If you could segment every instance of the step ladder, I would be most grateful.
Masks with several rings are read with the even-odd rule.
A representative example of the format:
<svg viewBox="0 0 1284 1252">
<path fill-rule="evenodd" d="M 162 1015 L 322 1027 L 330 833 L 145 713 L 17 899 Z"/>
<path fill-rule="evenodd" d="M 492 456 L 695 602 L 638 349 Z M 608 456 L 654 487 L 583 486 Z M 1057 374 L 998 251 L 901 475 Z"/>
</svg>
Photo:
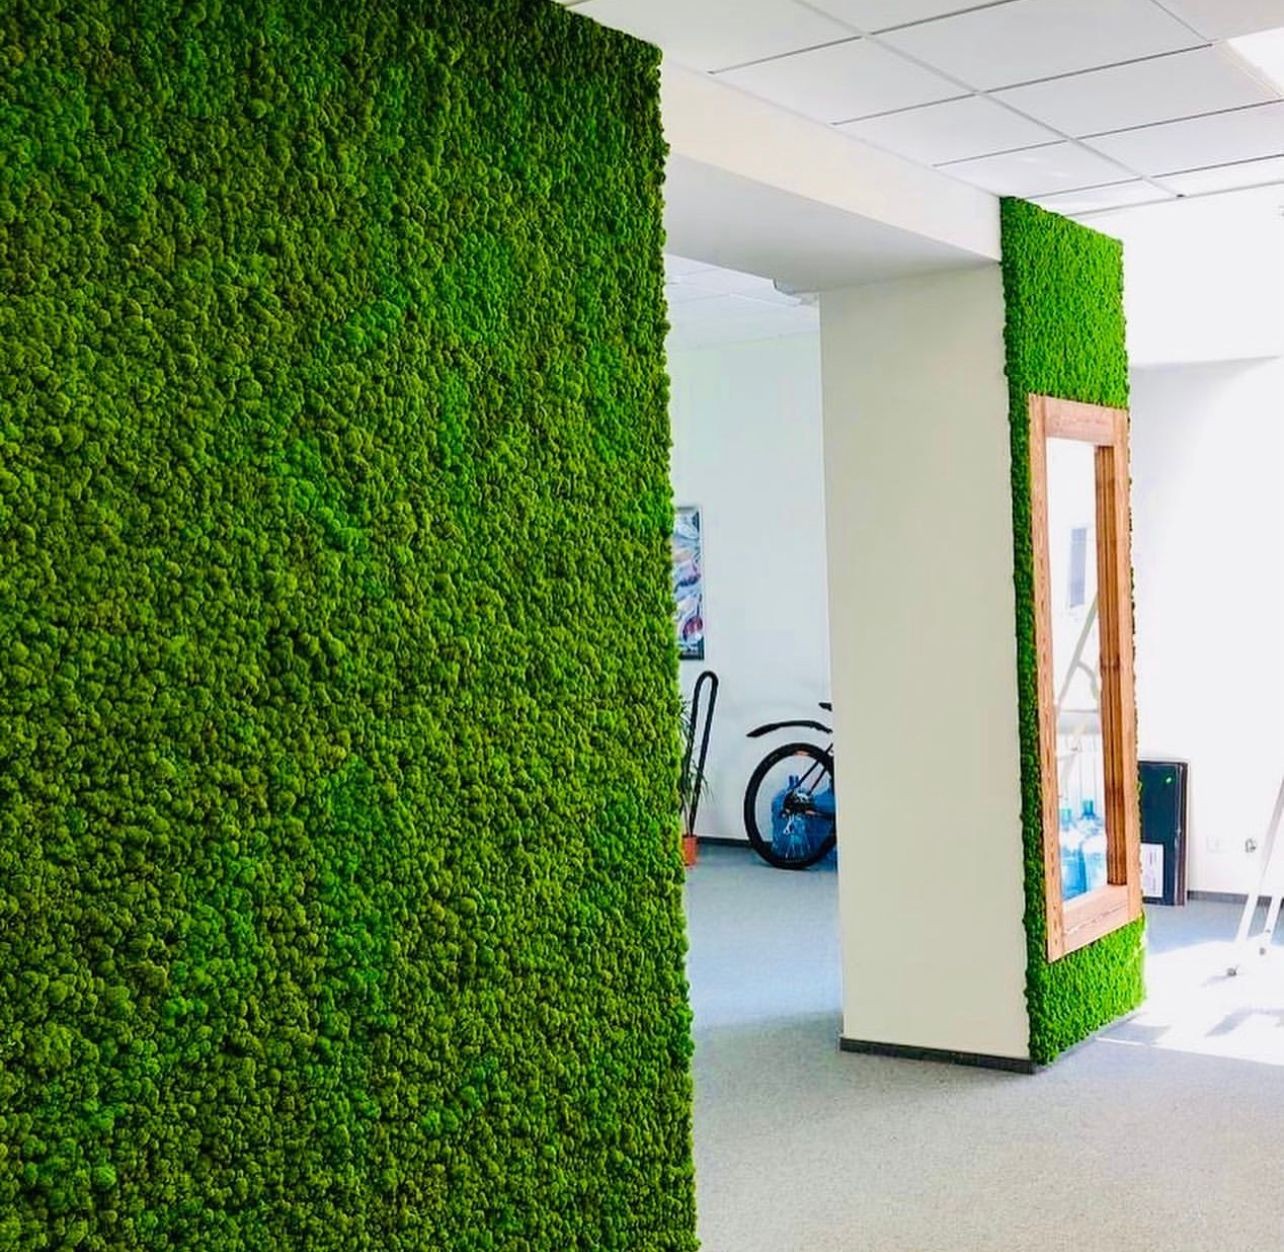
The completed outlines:
<svg viewBox="0 0 1284 1252">
<path fill-rule="evenodd" d="M 1099 599 L 1095 595 L 1087 612 L 1054 704 L 1056 712 L 1058 747 L 1058 797 L 1066 797 L 1075 763 L 1084 751 L 1085 740 L 1091 737 L 1100 738 L 1102 733 L 1101 714 L 1101 689 L 1099 669 L 1084 658 L 1088 643 L 1098 617 Z M 1079 673 L 1085 678 L 1092 703 L 1090 707 L 1070 708 L 1068 702 L 1076 677 Z M 1062 740 L 1068 741 L 1068 746 L 1062 747 Z"/>
<path fill-rule="evenodd" d="M 1232 962 L 1227 971 L 1230 976 L 1237 975 L 1247 959 L 1252 956 L 1263 957 L 1269 952 L 1284 900 L 1284 887 L 1281 887 L 1281 867 L 1278 863 L 1278 837 L 1284 817 L 1284 780 L 1282 780 L 1273 811 L 1258 857 L 1255 878 L 1247 897 L 1237 934 Z M 1263 929 L 1256 935 L 1250 935 L 1259 900 L 1271 883 L 1268 909 Z"/>
</svg>

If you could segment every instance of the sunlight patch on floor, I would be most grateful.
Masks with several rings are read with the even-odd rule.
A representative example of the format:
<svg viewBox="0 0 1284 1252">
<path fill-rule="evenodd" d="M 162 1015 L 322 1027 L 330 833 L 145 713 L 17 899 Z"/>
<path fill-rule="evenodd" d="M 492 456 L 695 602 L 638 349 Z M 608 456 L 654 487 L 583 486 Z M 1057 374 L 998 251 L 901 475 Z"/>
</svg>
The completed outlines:
<svg viewBox="0 0 1284 1252">
<path fill-rule="evenodd" d="M 1205 942 L 1148 956 L 1147 966 L 1148 999 L 1139 1011 L 1101 1036 L 1108 1042 L 1152 1047 L 1284 1066 L 1284 952 L 1277 948 L 1260 957 L 1252 946 L 1241 955 L 1239 975 L 1228 975 L 1228 969 L 1237 963 L 1235 945 L 1230 940 Z"/>
</svg>

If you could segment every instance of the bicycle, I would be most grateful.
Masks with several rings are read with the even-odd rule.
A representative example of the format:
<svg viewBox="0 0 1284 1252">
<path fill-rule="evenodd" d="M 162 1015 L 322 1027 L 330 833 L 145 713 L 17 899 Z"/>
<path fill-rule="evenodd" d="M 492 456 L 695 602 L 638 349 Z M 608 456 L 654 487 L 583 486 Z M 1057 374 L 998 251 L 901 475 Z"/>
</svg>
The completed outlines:
<svg viewBox="0 0 1284 1252">
<path fill-rule="evenodd" d="M 811 867 L 828 855 L 836 845 L 832 728 L 813 719 L 798 719 L 765 724 L 748 732 L 748 738 L 758 738 L 787 729 L 810 729 L 832 736 L 827 747 L 801 740 L 784 744 L 768 753 L 751 773 L 744 796 L 744 822 L 750 844 L 762 859 L 775 868 L 801 870 Z M 832 712 L 832 703 L 820 702 L 821 709 Z"/>
</svg>

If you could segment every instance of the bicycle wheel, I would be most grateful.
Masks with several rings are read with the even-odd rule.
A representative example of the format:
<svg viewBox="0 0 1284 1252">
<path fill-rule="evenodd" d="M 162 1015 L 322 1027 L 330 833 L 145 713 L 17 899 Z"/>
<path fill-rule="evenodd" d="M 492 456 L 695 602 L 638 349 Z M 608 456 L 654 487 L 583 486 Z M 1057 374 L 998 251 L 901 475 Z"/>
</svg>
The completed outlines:
<svg viewBox="0 0 1284 1252">
<path fill-rule="evenodd" d="M 816 864 L 832 850 L 837 840 L 831 756 L 813 743 L 797 742 L 780 746 L 763 758 L 749 779 L 744 798 L 745 829 L 753 849 L 769 864 L 776 868 L 802 870 Z"/>
</svg>

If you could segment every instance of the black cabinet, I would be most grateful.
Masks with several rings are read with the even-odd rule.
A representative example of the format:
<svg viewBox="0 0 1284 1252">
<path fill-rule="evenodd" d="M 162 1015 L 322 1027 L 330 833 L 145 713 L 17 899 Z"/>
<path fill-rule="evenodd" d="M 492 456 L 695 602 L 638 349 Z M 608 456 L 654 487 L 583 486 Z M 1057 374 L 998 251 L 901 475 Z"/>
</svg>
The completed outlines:
<svg viewBox="0 0 1284 1252">
<path fill-rule="evenodd" d="M 1146 902 L 1180 906 L 1186 903 L 1186 869 L 1188 764 L 1180 761 L 1143 761 L 1139 762 L 1140 778 L 1142 875 L 1143 897 Z"/>
</svg>

